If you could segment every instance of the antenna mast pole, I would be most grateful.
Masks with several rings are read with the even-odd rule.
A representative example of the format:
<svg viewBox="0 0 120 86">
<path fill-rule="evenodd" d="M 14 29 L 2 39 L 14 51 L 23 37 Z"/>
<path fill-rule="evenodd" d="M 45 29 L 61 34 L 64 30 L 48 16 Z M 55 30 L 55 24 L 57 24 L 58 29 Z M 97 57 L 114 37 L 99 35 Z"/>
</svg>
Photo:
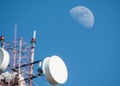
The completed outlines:
<svg viewBox="0 0 120 86">
<path fill-rule="evenodd" d="M 33 38 L 31 40 L 32 45 L 31 50 L 31 61 L 29 62 L 33 63 L 34 61 L 34 49 L 36 41 L 36 31 L 34 29 Z M 34 64 L 31 64 L 30 67 L 30 86 L 32 86 L 32 78 L 31 80 L 33 73 L 33 68 Z"/>
<path fill-rule="evenodd" d="M 16 48 L 17 40 L 17 24 L 15 24 L 15 28 L 14 39 L 14 49 L 13 53 L 14 57 L 13 67 L 17 66 L 16 65 L 16 56 L 17 52 Z"/>
<path fill-rule="evenodd" d="M 21 61 L 21 57 L 22 45 L 22 38 L 20 38 L 19 45 L 19 51 L 18 55 L 19 53 L 18 60 L 18 86 L 22 86 L 20 84 L 20 69 Z"/>
</svg>

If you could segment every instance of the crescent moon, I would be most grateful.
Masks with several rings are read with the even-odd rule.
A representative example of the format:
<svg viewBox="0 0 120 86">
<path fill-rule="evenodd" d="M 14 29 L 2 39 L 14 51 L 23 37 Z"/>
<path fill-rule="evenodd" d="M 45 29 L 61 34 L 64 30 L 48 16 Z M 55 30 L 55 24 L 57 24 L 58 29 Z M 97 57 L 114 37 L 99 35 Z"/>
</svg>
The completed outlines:
<svg viewBox="0 0 120 86">
<path fill-rule="evenodd" d="M 92 28 L 94 24 L 94 16 L 91 10 L 86 7 L 82 6 L 75 6 L 77 7 L 73 7 L 69 12 L 69 13 L 73 18 L 74 19 L 80 24 L 83 26 L 87 27 L 88 28 Z"/>
</svg>

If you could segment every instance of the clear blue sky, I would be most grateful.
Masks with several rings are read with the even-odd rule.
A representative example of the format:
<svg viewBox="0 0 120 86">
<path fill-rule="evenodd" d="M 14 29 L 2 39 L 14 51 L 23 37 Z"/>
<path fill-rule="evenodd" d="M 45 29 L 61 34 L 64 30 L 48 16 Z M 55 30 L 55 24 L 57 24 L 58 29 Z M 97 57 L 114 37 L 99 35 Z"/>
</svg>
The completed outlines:
<svg viewBox="0 0 120 86">
<path fill-rule="evenodd" d="M 46 56 L 50 56 L 56 54 L 62 57 L 66 64 L 68 68 L 69 74 L 68 80 L 65 84 L 60 86 L 120 86 L 120 9 L 120 1 L 118 0 L 0 0 L 0 35 L 4 34 L 6 38 L 6 42 L 13 40 L 14 36 L 14 25 L 17 24 L 18 26 L 18 37 L 22 36 L 25 40 L 29 42 L 32 36 L 32 35 L 34 28 L 37 32 L 37 41 L 35 51 L 35 60 L 41 59 L 43 60 Z M 75 6 L 76 6 L 80 5 L 85 6 L 92 10 L 93 13 L 95 17 L 95 23 L 92 29 L 89 29 L 82 26 L 74 21 L 69 14 L 69 10 Z M 50 86 L 50 84 L 42 77 L 35 80 L 33 80 L 39 84 L 39 86 Z"/>
</svg>

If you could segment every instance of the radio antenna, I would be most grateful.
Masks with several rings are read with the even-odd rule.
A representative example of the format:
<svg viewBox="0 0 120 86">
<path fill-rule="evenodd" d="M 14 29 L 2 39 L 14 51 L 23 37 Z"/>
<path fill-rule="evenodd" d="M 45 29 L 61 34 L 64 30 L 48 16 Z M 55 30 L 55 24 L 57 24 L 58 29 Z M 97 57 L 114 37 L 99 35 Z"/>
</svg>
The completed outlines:
<svg viewBox="0 0 120 86">
<path fill-rule="evenodd" d="M 16 57 L 17 51 L 16 50 L 17 38 L 17 24 L 15 24 L 15 28 L 14 35 L 14 45 L 13 56 L 14 56 L 13 67 L 17 66 L 16 65 Z"/>
<path fill-rule="evenodd" d="M 63 84 L 67 81 L 68 75 L 67 67 L 66 67 L 65 63 L 62 59 L 62 58 L 56 55 L 46 57 L 43 61 L 41 60 L 36 61 L 34 60 L 36 39 L 36 32 L 34 29 L 31 41 L 31 45 L 30 45 L 24 41 L 24 39 L 22 37 L 18 39 L 17 38 L 17 24 L 15 24 L 14 36 L 14 40 L 12 42 L 8 43 L 4 43 L 4 39 L 5 39 L 3 35 L 1 36 L 0 37 L 1 46 L 0 49 L 0 86 L 37 86 L 37 84 L 35 84 L 33 80 L 34 78 L 38 78 L 40 76 L 44 76 L 47 80 L 48 82 L 54 86 L 58 86 L 59 84 Z M 37 71 L 37 72 L 38 73 L 34 72 L 34 64 L 38 64 L 39 65 Z M 36 67 L 35 68 L 36 70 Z"/>
<path fill-rule="evenodd" d="M 34 49 L 36 41 L 36 31 L 34 30 L 33 34 L 33 38 L 31 40 L 32 45 L 31 50 L 31 61 L 29 62 L 33 63 L 34 61 Z M 30 67 L 30 86 L 32 86 L 32 79 L 31 78 L 33 74 L 33 68 L 34 64 L 31 64 Z"/>
<path fill-rule="evenodd" d="M 15 24 L 15 28 L 14 37 L 14 43 L 15 41 L 14 47 L 16 47 L 16 43 L 17 37 L 17 24 Z"/>
</svg>

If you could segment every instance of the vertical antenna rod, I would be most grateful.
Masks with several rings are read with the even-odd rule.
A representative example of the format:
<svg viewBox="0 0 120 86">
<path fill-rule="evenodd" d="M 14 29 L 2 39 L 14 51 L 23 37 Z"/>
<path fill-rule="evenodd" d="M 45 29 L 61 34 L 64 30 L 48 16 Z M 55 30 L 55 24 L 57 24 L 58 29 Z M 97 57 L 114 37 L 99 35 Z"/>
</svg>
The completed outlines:
<svg viewBox="0 0 120 86">
<path fill-rule="evenodd" d="M 34 30 L 33 38 L 36 39 L 36 31 Z"/>
<path fill-rule="evenodd" d="M 33 37 L 31 41 L 32 45 L 32 51 L 31 62 L 34 62 L 34 50 L 36 39 L 36 31 L 34 29 Z"/>
<path fill-rule="evenodd" d="M 15 45 L 14 45 L 16 48 L 16 44 L 17 34 L 17 24 L 15 24 L 15 31 L 14 35 L 15 39 L 14 37 Z"/>
<path fill-rule="evenodd" d="M 31 41 L 32 45 L 31 50 L 31 63 L 35 62 L 34 61 L 34 49 L 36 41 L 36 31 L 34 29 L 33 37 Z M 30 86 L 32 86 L 32 79 L 31 78 L 33 74 L 33 68 L 34 64 L 31 64 L 30 69 Z"/>
<path fill-rule="evenodd" d="M 15 24 L 15 28 L 14 37 L 14 49 L 13 54 L 14 56 L 13 67 L 17 66 L 16 65 L 16 56 L 17 52 L 16 48 L 17 40 L 17 24 Z"/>
</svg>

